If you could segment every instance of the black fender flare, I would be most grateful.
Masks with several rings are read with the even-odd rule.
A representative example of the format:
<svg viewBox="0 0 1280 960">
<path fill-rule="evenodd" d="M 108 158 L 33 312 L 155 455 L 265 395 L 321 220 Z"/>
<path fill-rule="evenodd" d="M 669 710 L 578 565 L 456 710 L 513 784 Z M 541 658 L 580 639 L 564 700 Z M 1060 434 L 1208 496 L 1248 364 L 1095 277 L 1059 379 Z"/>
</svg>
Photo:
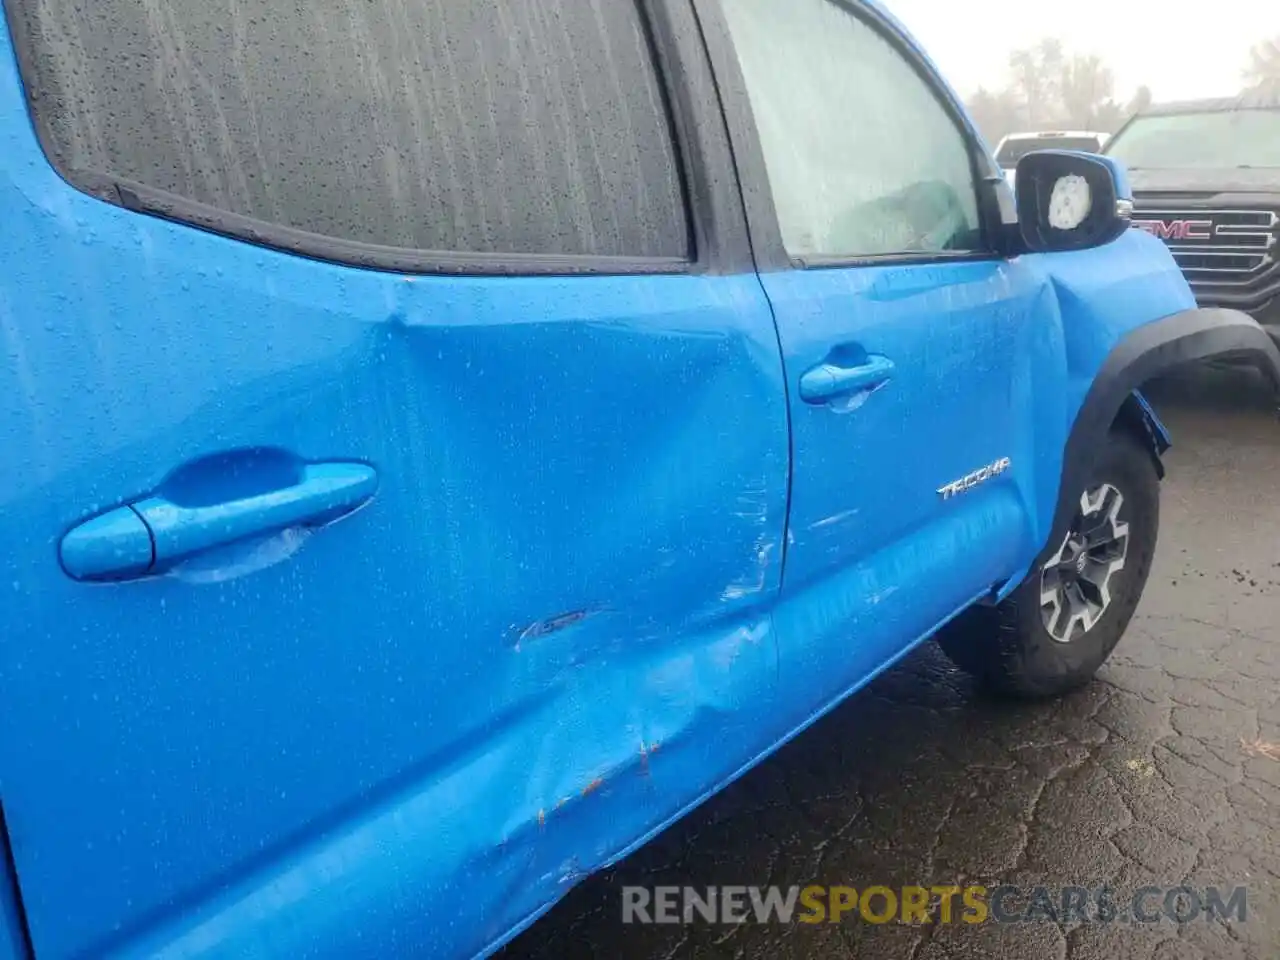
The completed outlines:
<svg viewBox="0 0 1280 960">
<path fill-rule="evenodd" d="M 1094 378 L 1071 429 L 1064 453 L 1062 477 L 1047 549 L 1061 541 L 1073 516 L 1093 463 L 1093 455 L 1119 417 L 1140 415 L 1150 435 L 1157 457 L 1167 443 L 1163 430 L 1137 390 L 1148 380 L 1182 366 L 1212 357 L 1243 361 L 1258 368 L 1275 393 L 1280 393 L 1280 350 L 1256 321 L 1245 313 L 1229 309 L 1200 308 L 1184 311 L 1134 329 L 1113 349 Z"/>
</svg>

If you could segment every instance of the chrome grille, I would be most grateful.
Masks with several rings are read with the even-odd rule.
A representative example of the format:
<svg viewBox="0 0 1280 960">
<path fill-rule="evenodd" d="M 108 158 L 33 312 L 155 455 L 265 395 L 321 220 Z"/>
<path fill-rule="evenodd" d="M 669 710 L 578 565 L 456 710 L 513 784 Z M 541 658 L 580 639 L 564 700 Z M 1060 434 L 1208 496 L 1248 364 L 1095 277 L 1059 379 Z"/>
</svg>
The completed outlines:
<svg viewBox="0 0 1280 960">
<path fill-rule="evenodd" d="M 1267 210 L 1182 209 L 1140 208 L 1134 212 L 1134 227 L 1153 234 L 1167 243 L 1179 265 L 1192 283 L 1250 287 L 1265 281 L 1277 264 L 1277 228 L 1280 224 L 1280 214 Z"/>
</svg>

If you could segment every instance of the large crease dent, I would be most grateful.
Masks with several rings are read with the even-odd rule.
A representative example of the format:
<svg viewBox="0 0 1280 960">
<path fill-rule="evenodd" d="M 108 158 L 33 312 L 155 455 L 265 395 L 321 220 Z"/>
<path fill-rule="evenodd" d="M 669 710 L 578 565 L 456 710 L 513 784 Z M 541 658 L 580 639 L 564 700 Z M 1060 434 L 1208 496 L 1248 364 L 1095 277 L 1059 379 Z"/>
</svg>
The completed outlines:
<svg viewBox="0 0 1280 960">
<path fill-rule="evenodd" d="M 667 642 L 612 646 L 613 654 L 595 665 L 565 669 L 540 700 L 513 712 L 505 723 L 478 732 L 465 751 L 416 771 L 412 781 L 370 807 L 366 802 L 341 821 L 317 832 L 289 856 L 274 857 L 256 874 L 242 877 L 196 915 L 176 914 L 134 944 L 159 956 L 237 955 L 269 915 L 286 924 L 290 915 L 323 916 L 314 901 L 340 896 L 345 902 L 395 903 L 397 912 L 428 914 L 425 904 L 479 883 L 487 885 L 484 939 L 493 942 L 542 904 L 547 883 L 563 891 L 616 857 L 635 838 L 699 799 L 707 782 L 731 778 L 745 757 L 767 750 L 754 719 L 774 695 L 777 659 L 769 617 L 715 623 Z M 316 932 L 339 946 L 359 933 L 338 928 L 342 911 L 331 911 L 335 929 Z M 543 637 L 553 643 L 589 626 L 588 620 Z M 743 749 L 714 750 L 727 737 L 738 741 Z M 536 642 L 511 658 L 538 656 Z"/>
</svg>

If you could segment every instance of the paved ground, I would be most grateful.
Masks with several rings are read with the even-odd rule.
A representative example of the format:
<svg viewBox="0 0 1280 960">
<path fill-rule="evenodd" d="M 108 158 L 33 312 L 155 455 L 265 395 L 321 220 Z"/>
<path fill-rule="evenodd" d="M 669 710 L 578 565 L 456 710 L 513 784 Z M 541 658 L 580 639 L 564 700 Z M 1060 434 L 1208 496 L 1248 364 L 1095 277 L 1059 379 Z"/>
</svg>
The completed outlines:
<svg viewBox="0 0 1280 960">
<path fill-rule="evenodd" d="M 1204 371 L 1152 391 L 1177 443 L 1168 458 L 1160 547 L 1146 595 L 1129 633 L 1094 686 L 1057 704 L 1009 706 L 984 699 L 929 645 L 775 757 L 607 875 L 591 879 L 503 954 L 505 960 L 586 958 L 908 958 L 912 960 L 1133 958 L 1143 960 L 1280 957 L 1280 610 L 1280 423 L 1242 376 Z M 1245 923 L 1090 924 L 871 926 L 854 920 L 838 926 L 624 927 L 618 922 L 621 884 L 914 884 L 923 882 L 1113 885 L 1120 893 L 1147 885 L 1248 886 L 1248 914 Z"/>
</svg>

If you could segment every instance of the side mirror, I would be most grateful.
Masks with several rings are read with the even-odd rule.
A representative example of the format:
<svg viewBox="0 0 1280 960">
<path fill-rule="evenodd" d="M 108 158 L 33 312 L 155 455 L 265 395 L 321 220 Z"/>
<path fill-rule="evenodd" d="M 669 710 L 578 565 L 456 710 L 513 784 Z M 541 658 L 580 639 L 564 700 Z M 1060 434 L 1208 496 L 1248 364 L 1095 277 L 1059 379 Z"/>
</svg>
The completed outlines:
<svg viewBox="0 0 1280 960">
<path fill-rule="evenodd" d="M 1131 225 L 1133 202 L 1124 167 L 1111 158 L 1078 152 L 1045 150 L 1029 153 L 1018 162 L 1015 181 L 1019 229 L 1027 249 L 1031 252 L 1075 251 L 1102 246 L 1120 237 Z"/>
</svg>

